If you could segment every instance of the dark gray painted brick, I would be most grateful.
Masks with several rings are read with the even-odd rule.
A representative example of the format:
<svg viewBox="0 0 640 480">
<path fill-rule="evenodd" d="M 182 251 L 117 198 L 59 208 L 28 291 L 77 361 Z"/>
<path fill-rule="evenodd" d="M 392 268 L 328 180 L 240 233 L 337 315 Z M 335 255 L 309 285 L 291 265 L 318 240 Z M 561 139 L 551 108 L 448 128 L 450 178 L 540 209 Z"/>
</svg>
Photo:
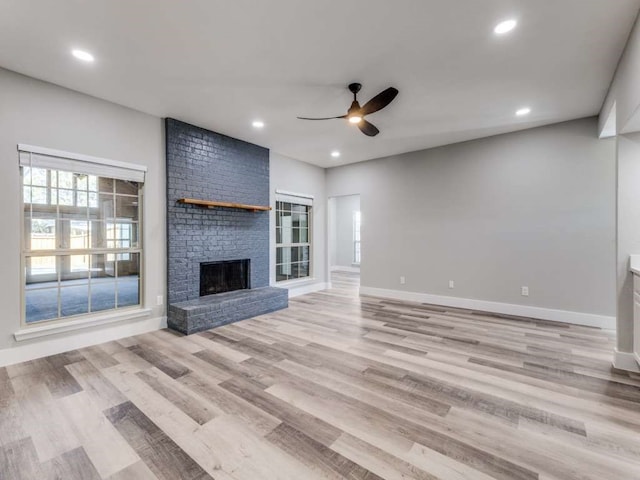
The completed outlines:
<svg viewBox="0 0 640 480">
<path fill-rule="evenodd" d="M 209 209 L 176 203 L 179 198 L 191 198 L 261 205 L 269 205 L 269 153 L 268 149 L 171 119 L 165 119 L 165 129 L 167 172 L 167 223 L 169 324 L 186 333 L 193 329 L 180 323 L 185 319 L 179 312 L 178 304 L 199 299 L 199 270 L 201 262 L 241 259 L 251 259 L 251 289 L 269 286 L 269 216 L 267 212 L 254 212 L 223 208 Z M 281 293 L 264 299 L 264 309 L 247 302 L 244 313 L 226 309 L 229 318 L 251 317 L 245 313 L 273 311 L 288 306 Z M 199 318 L 197 328 L 203 327 L 207 321 L 217 323 L 225 320 L 218 315 L 215 320 Z"/>
<path fill-rule="evenodd" d="M 288 293 L 286 289 L 271 287 L 237 291 L 203 297 L 197 299 L 170 305 L 168 323 L 170 328 L 186 334 L 190 334 L 275 311 L 288 306 Z"/>
</svg>

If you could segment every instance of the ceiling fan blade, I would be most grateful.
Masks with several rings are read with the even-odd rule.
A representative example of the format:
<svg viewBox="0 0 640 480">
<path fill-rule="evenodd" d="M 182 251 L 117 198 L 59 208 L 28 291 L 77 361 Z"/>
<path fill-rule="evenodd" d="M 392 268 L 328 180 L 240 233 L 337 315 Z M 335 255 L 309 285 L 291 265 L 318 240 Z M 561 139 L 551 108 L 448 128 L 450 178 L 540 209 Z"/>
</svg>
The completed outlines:
<svg viewBox="0 0 640 480">
<path fill-rule="evenodd" d="M 364 116 L 378 111 L 384 108 L 392 102 L 398 94 L 399 92 L 396 88 L 390 87 L 385 90 L 374 97 L 361 108 L 360 113 Z"/>
<path fill-rule="evenodd" d="M 371 137 L 376 136 L 379 132 L 378 128 L 369 122 L 363 119 L 358 125 L 358 128 L 366 135 Z"/>
<path fill-rule="evenodd" d="M 297 116 L 298 119 L 307 120 L 320 120 L 339 119 L 343 119 L 347 117 L 348 116 L 344 115 L 342 116 L 333 117 L 317 118 L 298 117 Z"/>
</svg>

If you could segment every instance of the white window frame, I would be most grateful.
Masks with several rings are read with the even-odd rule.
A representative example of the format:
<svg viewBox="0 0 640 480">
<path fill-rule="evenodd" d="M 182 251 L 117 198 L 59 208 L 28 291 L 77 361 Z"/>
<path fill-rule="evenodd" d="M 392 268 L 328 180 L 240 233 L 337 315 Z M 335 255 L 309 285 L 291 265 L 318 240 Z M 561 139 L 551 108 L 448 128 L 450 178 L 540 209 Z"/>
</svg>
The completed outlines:
<svg viewBox="0 0 640 480">
<path fill-rule="evenodd" d="M 19 177 L 20 189 L 20 199 L 19 203 L 21 223 L 20 229 L 21 235 L 21 329 L 14 334 L 15 340 L 20 341 L 47 335 L 142 317 L 150 313 L 152 309 L 144 308 L 144 241 L 143 224 L 144 184 L 147 170 L 146 166 L 86 155 L 23 144 L 18 144 L 19 168 L 26 167 L 63 171 L 136 182 L 140 184 L 138 196 L 140 204 L 138 220 L 139 224 L 138 239 L 139 246 L 135 248 L 140 257 L 139 272 L 139 303 L 136 305 L 117 308 L 26 323 L 26 259 L 34 253 L 26 248 L 25 228 L 23 222 L 25 205 L 23 196 L 22 173 Z M 56 258 L 61 255 L 121 254 L 132 253 L 133 249 L 126 249 L 126 253 L 118 249 L 102 249 L 88 248 L 79 250 L 63 249 L 56 249 L 46 251 Z"/>
<path fill-rule="evenodd" d="M 298 243 L 277 243 L 277 233 L 276 237 L 274 253 L 274 277 L 277 284 L 284 285 L 291 283 L 305 282 L 313 279 L 314 266 L 313 257 L 313 228 L 314 196 L 309 194 L 297 193 L 281 190 L 276 190 L 275 201 L 275 215 L 278 216 L 277 207 L 277 203 L 282 202 L 308 206 L 308 242 Z M 293 247 L 296 246 L 309 246 L 309 265 L 308 276 L 283 280 L 277 280 L 277 269 L 279 264 L 277 262 L 277 249 L 280 247 Z M 274 228 L 277 228 L 277 217 L 274 222 Z"/>
</svg>

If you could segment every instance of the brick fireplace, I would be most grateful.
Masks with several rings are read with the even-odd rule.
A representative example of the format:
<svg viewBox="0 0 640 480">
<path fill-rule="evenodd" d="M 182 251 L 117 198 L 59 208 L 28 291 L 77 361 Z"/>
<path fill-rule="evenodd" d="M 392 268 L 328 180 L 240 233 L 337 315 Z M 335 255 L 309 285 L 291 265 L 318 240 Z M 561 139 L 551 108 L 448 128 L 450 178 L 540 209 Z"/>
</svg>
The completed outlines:
<svg viewBox="0 0 640 480">
<path fill-rule="evenodd" d="M 223 207 L 211 209 L 178 202 L 183 198 L 189 198 L 258 205 L 269 205 L 269 151 L 264 148 L 172 119 L 166 119 L 165 124 L 167 170 L 168 318 L 169 327 L 187 334 L 287 307 L 287 290 L 269 287 L 269 212 L 257 212 Z M 207 264 L 227 265 L 238 260 L 247 261 L 247 287 L 218 293 L 201 296 L 201 266 Z"/>
</svg>

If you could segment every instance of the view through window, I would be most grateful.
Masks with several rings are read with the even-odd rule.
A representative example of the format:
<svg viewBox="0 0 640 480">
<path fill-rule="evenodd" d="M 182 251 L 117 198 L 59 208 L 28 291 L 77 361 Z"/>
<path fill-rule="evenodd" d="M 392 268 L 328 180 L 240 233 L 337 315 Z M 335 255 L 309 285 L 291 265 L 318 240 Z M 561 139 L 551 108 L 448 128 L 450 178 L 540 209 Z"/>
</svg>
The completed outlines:
<svg viewBox="0 0 640 480">
<path fill-rule="evenodd" d="M 310 229 L 312 206 L 283 201 L 276 201 L 276 281 L 281 281 L 309 277 L 311 267 L 310 254 L 311 250 Z"/>
<path fill-rule="evenodd" d="M 141 183 L 60 170 L 21 166 L 24 211 L 23 254 L 24 282 L 24 321 L 29 324 L 72 316 L 132 306 L 140 304 L 140 263 L 141 259 L 140 220 Z"/>
</svg>

